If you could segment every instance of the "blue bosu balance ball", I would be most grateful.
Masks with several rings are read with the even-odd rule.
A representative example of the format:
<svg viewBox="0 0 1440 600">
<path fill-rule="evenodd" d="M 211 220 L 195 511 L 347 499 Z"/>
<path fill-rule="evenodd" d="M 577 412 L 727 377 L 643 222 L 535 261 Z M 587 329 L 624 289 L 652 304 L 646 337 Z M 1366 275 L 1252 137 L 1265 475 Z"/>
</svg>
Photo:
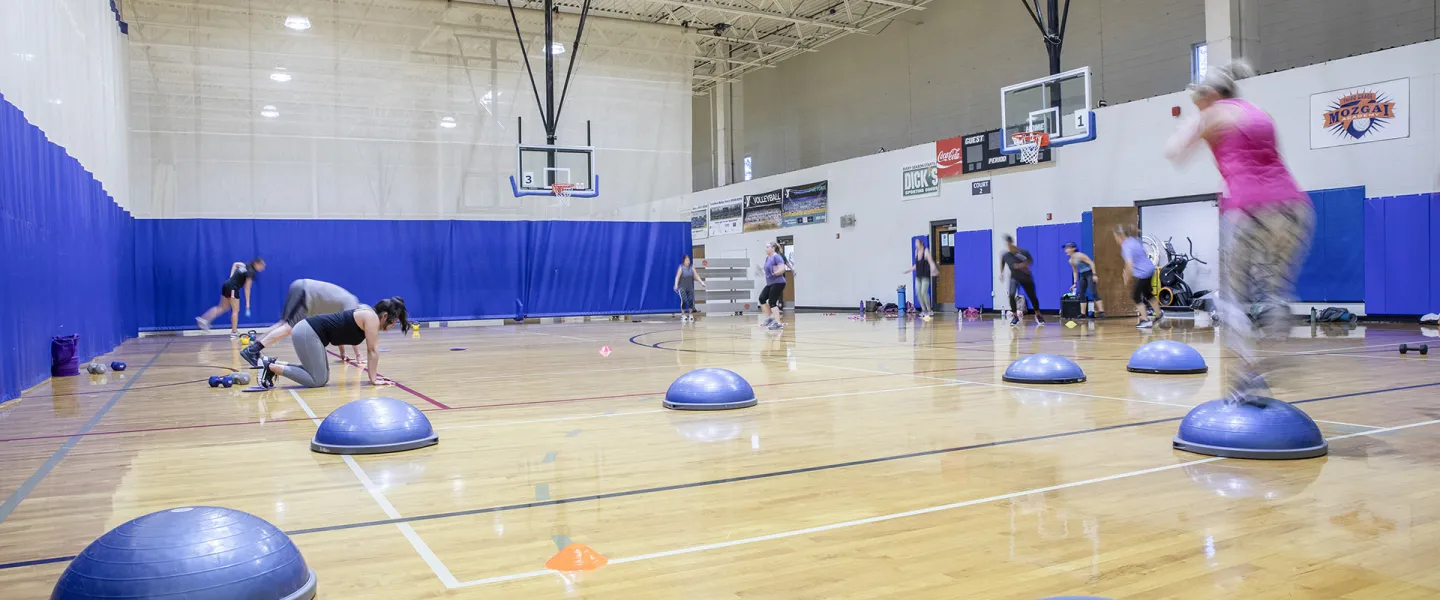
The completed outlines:
<svg viewBox="0 0 1440 600">
<path fill-rule="evenodd" d="M 1005 381 L 1015 383 L 1060 384 L 1082 382 L 1087 379 L 1079 365 L 1067 358 L 1050 354 L 1035 354 L 1020 358 L 1010 364 L 1001 378 Z"/>
<path fill-rule="evenodd" d="M 371 454 L 403 451 L 438 444 L 438 438 L 426 416 L 410 404 L 393 398 L 374 397 L 354 401 L 337 408 L 320 424 L 311 443 L 311 451 L 335 454 Z"/>
<path fill-rule="evenodd" d="M 316 595 L 317 578 L 291 540 L 275 526 L 248 513 L 226 508 L 202 506 L 177 508 L 153 513 L 131 520 L 102 535 L 71 561 L 55 586 L 50 600 L 89 600 L 129 598 L 184 598 L 188 600 L 309 600 Z"/>
<path fill-rule="evenodd" d="M 714 368 L 693 370 L 677 378 L 667 390 L 663 405 L 667 408 L 682 410 L 718 410 L 742 408 L 756 405 L 758 401 L 751 386 L 743 377 L 729 370 Z"/>
<path fill-rule="evenodd" d="M 1171 340 L 1158 340 L 1143 345 L 1133 353 L 1127 365 L 1127 370 L 1131 372 L 1158 374 L 1195 374 L 1208 372 L 1208 367 L 1203 358 L 1197 350 L 1183 343 Z"/>
<path fill-rule="evenodd" d="M 1296 459 L 1322 456 L 1328 452 L 1328 445 L 1315 422 L 1301 410 L 1287 403 L 1267 398 L 1258 398 L 1259 403 L 1231 403 L 1224 400 L 1213 400 L 1195 407 L 1182 419 L 1178 434 L 1173 441 L 1174 448 L 1205 455 L 1238 458 L 1269 459 Z"/>
</svg>

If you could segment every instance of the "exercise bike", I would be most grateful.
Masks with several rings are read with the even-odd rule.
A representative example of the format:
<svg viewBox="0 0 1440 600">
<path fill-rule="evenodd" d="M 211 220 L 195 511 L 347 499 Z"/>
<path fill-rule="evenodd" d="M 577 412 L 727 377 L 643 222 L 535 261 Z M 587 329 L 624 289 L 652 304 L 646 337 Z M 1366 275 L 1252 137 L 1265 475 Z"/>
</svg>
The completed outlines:
<svg viewBox="0 0 1440 600">
<path fill-rule="evenodd" d="M 1159 271 L 1159 280 L 1160 288 L 1157 294 L 1157 299 L 1162 306 L 1171 307 L 1176 306 L 1190 308 L 1196 298 L 1207 294 L 1208 290 L 1194 291 L 1183 278 L 1186 267 L 1190 262 L 1208 263 L 1190 254 L 1182 254 L 1176 252 L 1169 238 L 1163 244 L 1168 261 Z M 1189 252 L 1193 253 L 1193 242 L 1187 237 Z"/>
</svg>

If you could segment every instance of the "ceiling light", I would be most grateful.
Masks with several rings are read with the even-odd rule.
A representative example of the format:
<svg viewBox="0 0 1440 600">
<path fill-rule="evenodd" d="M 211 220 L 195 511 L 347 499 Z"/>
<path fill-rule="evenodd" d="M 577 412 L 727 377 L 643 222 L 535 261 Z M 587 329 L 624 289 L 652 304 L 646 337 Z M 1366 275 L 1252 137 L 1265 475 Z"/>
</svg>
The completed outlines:
<svg viewBox="0 0 1440 600">
<path fill-rule="evenodd" d="M 566 52 L 565 48 L 562 43 L 558 42 L 552 42 L 550 48 L 550 53 L 553 55 L 558 55 L 563 54 Z"/>
<path fill-rule="evenodd" d="M 457 127 L 456 120 L 452 117 L 446 116 L 441 119 L 440 126 L 444 128 L 451 129 Z"/>
<path fill-rule="evenodd" d="M 274 72 L 268 76 L 273 81 L 280 82 L 282 83 L 291 81 L 292 77 L 286 70 L 284 67 L 276 67 L 275 72 Z"/>
<path fill-rule="evenodd" d="M 311 29 L 311 22 L 307 17 L 301 16 L 288 16 L 285 20 L 285 26 L 293 30 L 301 31 Z"/>
<path fill-rule="evenodd" d="M 59 105 L 63 104 L 63 100 L 59 98 L 53 98 L 48 100 L 48 102 L 52 104 Z"/>
<path fill-rule="evenodd" d="M 268 118 L 277 118 L 280 114 L 274 105 L 265 105 L 260 112 L 261 116 Z"/>
<path fill-rule="evenodd" d="M 15 56 L 24 61 L 33 61 L 35 58 L 35 54 L 25 53 L 15 53 Z"/>
</svg>

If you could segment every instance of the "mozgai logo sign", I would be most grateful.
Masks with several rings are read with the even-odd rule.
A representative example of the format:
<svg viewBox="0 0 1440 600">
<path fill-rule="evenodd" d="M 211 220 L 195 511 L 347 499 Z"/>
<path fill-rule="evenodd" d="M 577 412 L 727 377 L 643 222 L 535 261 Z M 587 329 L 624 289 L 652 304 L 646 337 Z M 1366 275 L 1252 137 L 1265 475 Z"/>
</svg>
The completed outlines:
<svg viewBox="0 0 1440 600">
<path fill-rule="evenodd" d="M 1384 127 L 1390 119 L 1396 119 L 1395 102 L 1381 93 L 1370 91 L 1364 91 L 1341 97 L 1331 105 L 1330 109 L 1322 114 L 1324 126 L 1338 137 L 1347 137 L 1358 140 Z"/>
</svg>

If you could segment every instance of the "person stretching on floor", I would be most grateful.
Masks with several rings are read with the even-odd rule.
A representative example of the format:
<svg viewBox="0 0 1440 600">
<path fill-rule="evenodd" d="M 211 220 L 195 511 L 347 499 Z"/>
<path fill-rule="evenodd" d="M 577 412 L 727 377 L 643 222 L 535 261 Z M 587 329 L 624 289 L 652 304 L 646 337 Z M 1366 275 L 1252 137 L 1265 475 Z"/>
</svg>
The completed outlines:
<svg viewBox="0 0 1440 600">
<path fill-rule="evenodd" d="M 356 309 L 359 305 L 357 297 L 338 285 L 311 279 L 298 279 L 290 284 L 280 320 L 260 339 L 254 341 L 240 352 L 240 356 L 253 368 L 259 368 L 262 350 L 290 336 L 294 327 L 307 317 Z M 344 346 L 340 346 L 341 361 L 346 360 Z M 358 361 L 360 356 L 357 348 L 352 347 L 352 352 Z"/>
<path fill-rule="evenodd" d="M 250 316 L 250 297 L 253 281 L 257 274 L 264 271 L 266 264 L 264 260 L 257 257 L 246 263 L 239 262 L 233 263 L 230 273 L 222 287 L 221 302 L 196 319 L 197 326 L 203 331 L 209 331 L 213 320 L 227 311 L 230 311 L 232 325 L 231 338 L 238 337 L 239 299 L 239 290 L 243 288 L 245 296 L 245 315 Z"/>
<path fill-rule="evenodd" d="M 1087 255 L 1079 251 L 1074 242 L 1068 242 L 1063 246 L 1072 267 L 1072 290 L 1080 303 L 1082 316 L 1105 318 L 1103 302 L 1098 295 L 1098 278 L 1093 260 Z M 1089 293 L 1093 288 L 1096 292 L 1096 298 L 1093 303 L 1094 313 L 1090 312 L 1090 307 Z"/>
<path fill-rule="evenodd" d="M 325 346 L 357 345 L 364 341 L 367 347 L 369 380 L 372 385 L 390 385 L 389 381 L 379 376 L 378 334 L 399 323 L 404 331 L 411 329 L 403 298 L 393 297 L 377 302 L 374 308 L 362 305 L 355 309 L 311 317 L 299 322 L 292 330 L 292 344 L 301 363 L 284 363 L 270 357 L 261 357 L 262 372 L 259 384 L 261 388 L 273 388 L 276 375 L 283 376 L 305 387 L 322 387 L 328 384 L 330 372 Z"/>
</svg>

